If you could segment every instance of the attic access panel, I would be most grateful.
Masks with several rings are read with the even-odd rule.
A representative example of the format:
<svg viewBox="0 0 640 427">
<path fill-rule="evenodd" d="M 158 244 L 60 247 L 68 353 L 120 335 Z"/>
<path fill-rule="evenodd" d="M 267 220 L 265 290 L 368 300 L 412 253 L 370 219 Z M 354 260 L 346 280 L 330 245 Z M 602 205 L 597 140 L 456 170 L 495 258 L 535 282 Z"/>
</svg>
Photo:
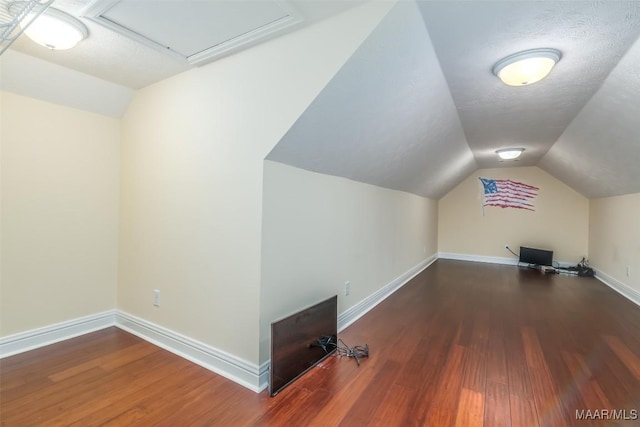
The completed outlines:
<svg viewBox="0 0 640 427">
<path fill-rule="evenodd" d="M 298 23 L 303 21 L 288 4 L 279 0 L 238 1 L 230 0 L 177 0 L 155 1 L 123 0 L 96 0 L 86 9 L 84 16 L 120 34 L 194 65 L 215 59 L 223 55 L 260 41 Z"/>
</svg>

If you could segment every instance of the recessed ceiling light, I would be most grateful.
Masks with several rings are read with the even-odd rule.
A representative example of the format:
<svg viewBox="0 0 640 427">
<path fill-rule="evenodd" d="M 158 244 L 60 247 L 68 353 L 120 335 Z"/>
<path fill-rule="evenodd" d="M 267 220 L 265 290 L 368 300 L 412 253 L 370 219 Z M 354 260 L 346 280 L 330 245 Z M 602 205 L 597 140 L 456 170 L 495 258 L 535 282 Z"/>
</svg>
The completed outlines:
<svg viewBox="0 0 640 427">
<path fill-rule="evenodd" d="M 49 7 L 38 16 L 36 11 L 31 12 L 22 20 L 20 24 L 23 29 L 25 34 L 35 42 L 50 49 L 59 50 L 69 49 L 88 36 L 88 31 L 85 25 L 77 19 L 70 15 L 57 9 Z M 23 10 L 25 2 L 21 1 L 15 1 L 9 7 L 9 11 L 14 16 L 22 10 Z"/>
<path fill-rule="evenodd" d="M 561 57 L 561 52 L 555 49 L 546 48 L 523 51 L 509 56 L 496 63 L 493 69 L 493 73 L 501 79 L 506 84 L 512 86 L 523 86 L 535 83 L 546 77 Z"/>
<path fill-rule="evenodd" d="M 517 158 L 521 155 L 524 150 L 523 148 L 508 148 L 504 149 L 501 149 L 496 151 L 500 158 L 504 160 L 513 160 Z"/>
</svg>

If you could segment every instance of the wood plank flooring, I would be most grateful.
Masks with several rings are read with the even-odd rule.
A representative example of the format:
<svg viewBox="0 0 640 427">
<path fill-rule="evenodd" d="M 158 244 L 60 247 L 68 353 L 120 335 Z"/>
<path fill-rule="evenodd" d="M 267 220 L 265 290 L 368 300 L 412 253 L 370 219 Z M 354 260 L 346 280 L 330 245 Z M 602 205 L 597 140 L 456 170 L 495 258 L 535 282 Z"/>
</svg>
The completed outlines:
<svg viewBox="0 0 640 427">
<path fill-rule="evenodd" d="M 353 359 L 331 357 L 272 399 L 265 393 L 257 394 L 123 331 L 111 328 L 0 360 L 0 418 L 2 426 L 437 426 L 639 426 L 640 398 L 640 308 L 594 279 L 542 274 L 509 266 L 440 260 L 339 335 L 349 345 L 368 344 L 372 355 L 357 367 Z M 577 419 L 577 413 L 589 419 Z"/>
</svg>

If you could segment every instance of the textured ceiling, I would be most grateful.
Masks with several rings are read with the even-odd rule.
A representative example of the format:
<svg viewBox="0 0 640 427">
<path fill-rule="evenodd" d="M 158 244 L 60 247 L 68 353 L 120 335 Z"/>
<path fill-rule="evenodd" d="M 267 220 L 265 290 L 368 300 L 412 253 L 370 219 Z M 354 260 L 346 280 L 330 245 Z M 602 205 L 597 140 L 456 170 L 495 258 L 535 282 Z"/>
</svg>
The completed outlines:
<svg viewBox="0 0 640 427">
<path fill-rule="evenodd" d="M 43 48 L 24 36 L 14 42 L 11 49 L 109 81 L 132 88 L 138 89 L 160 80 L 189 69 L 189 65 L 180 62 L 162 53 L 134 41 L 81 17 L 83 11 L 89 4 L 90 0 L 55 0 L 52 6 L 77 17 L 88 27 L 89 37 L 70 50 L 58 51 Z"/>
<path fill-rule="evenodd" d="M 640 192 L 640 133 L 637 120 L 640 103 L 640 55 L 633 50 L 624 57 L 640 34 L 640 2 L 621 2 L 431 1 L 408 2 L 399 2 L 272 151 L 268 159 L 323 173 L 332 174 L 438 199 L 475 168 L 538 165 L 583 194 L 592 197 Z M 558 48 L 564 55 L 547 79 L 533 85 L 515 88 L 502 84 L 490 71 L 499 59 L 519 51 L 542 47 Z M 517 146 L 526 150 L 518 161 L 501 162 L 495 154 L 496 149 Z"/>
<path fill-rule="evenodd" d="M 271 152 L 268 159 L 323 173 L 340 176 L 380 186 L 432 197 L 442 196 L 475 169 L 476 165 L 468 146 L 453 102 L 423 21 L 415 4 L 411 2 L 401 2 L 395 6 Z"/>
<path fill-rule="evenodd" d="M 65 51 L 54 51 L 43 48 L 25 37 L 21 37 L 12 45 L 11 49 L 70 68 L 130 88 L 139 89 L 194 67 L 188 63 L 117 33 L 85 17 L 95 0 L 55 0 L 52 6 L 79 18 L 89 29 L 89 37 L 72 49 Z M 302 25 L 309 25 L 363 3 L 364 0 L 317 1 L 309 0 L 291 0 L 286 2 L 304 19 L 299 26 L 290 28 L 285 31 L 292 31 Z M 153 4 L 181 3 L 187 7 L 189 3 L 197 6 L 202 3 L 229 4 L 238 3 L 233 0 L 120 0 L 132 3 L 144 3 L 153 9 Z M 243 6 L 255 3 L 258 8 L 267 0 L 242 0 Z M 164 25 L 157 31 L 174 32 L 176 28 L 168 28 Z M 247 14 L 246 21 L 253 21 L 253 17 Z"/>
<path fill-rule="evenodd" d="M 633 46 L 607 79 L 604 84 L 560 137 L 540 162 L 540 166 L 556 177 L 590 198 L 636 193 L 640 191 L 640 39 Z"/>
<path fill-rule="evenodd" d="M 304 112 L 267 158 L 302 168 L 435 198 L 441 197 L 478 167 L 520 166 L 537 165 L 589 198 L 640 192 L 640 15 L 640 1 L 456 1 L 400 0 Z M 92 35 L 74 49 L 63 52 L 45 50 L 23 37 L 11 49 L 130 88 L 140 88 L 192 67 L 84 19 Z M 490 72 L 496 61 L 519 50 L 549 46 L 561 50 L 563 57 L 547 79 L 530 86 L 517 88 L 505 86 Z M 327 0 L 294 0 L 290 2 L 304 18 L 304 25 L 332 16 L 363 1 Z M 525 147 L 525 152 L 520 161 L 499 163 L 494 150 L 509 146 Z M 86 9 L 89 0 L 56 0 L 55 6 L 78 16 Z"/>
<path fill-rule="evenodd" d="M 535 165 L 558 138 L 598 88 L 640 33 L 640 3 L 577 1 L 543 2 L 538 1 L 492 2 L 429 2 L 420 3 L 425 21 L 446 77 L 469 143 L 481 168 L 499 166 L 495 150 L 504 147 L 521 146 L 527 148 L 520 161 L 521 165 Z M 491 73 L 493 65 L 502 58 L 523 50 L 548 47 L 560 50 L 563 56 L 548 78 L 537 84 L 514 88 L 504 84 Z"/>
</svg>

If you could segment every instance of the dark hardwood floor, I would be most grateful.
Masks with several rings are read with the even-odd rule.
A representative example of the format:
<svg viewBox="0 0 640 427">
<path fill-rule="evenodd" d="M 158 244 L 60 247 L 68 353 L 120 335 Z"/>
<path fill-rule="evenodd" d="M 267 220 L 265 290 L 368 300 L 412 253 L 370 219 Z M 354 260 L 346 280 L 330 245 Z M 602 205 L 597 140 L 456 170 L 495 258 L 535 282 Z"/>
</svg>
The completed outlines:
<svg viewBox="0 0 640 427">
<path fill-rule="evenodd" d="M 582 426 L 640 426 L 639 419 L 613 420 L 614 416 L 634 418 L 640 410 L 640 308 L 594 279 L 542 274 L 535 271 L 508 266 L 440 260 L 339 335 L 348 345 L 369 344 L 371 355 L 357 367 L 353 359 L 329 358 L 272 399 L 264 392 L 259 395 L 114 327 L 1 360 L 0 418 L 3 426 L 89 426 L 100 425 L 123 426 L 339 426 Z M 589 420 L 577 420 L 576 411 Z"/>
</svg>

